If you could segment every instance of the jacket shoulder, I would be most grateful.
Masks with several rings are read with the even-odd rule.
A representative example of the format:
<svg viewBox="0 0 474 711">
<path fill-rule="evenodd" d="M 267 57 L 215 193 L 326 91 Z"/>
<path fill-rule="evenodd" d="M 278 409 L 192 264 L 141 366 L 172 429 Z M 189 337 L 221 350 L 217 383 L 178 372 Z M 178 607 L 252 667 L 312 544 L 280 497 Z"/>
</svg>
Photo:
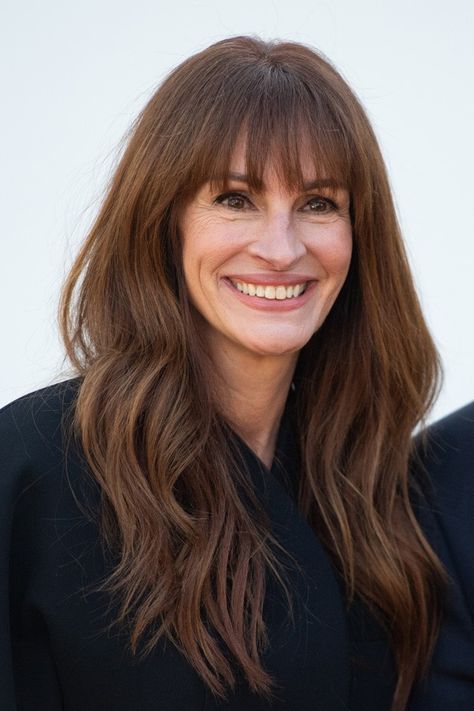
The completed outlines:
<svg viewBox="0 0 474 711">
<path fill-rule="evenodd" d="M 0 478 L 5 486 L 14 478 L 26 473 L 33 474 L 38 470 L 45 472 L 58 458 L 64 452 L 67 430 L 70 423 L 81 380 L 80 378 L 73 378 L 26 394 L 3 407 L 0 411 Z"/>
<path fill-rule="evenodd" d="M 454 461 L 462 460 L 473 466 L 474 462 L 474 401 L 473 401 L 431 425 L 428 429 L 428 440 L 431 451 L 428 451 L 428 456 L 434 461 L 448 458 Z"/>
<path fill-rule="evenodd" d="M 418 438 L 417 446 L 419 456 L 423 466 L 427 473 L 432 487 L 442 499 L 445 505 L 462 508 L 469 503 L 474 504 L 474 401 L 436 422 L 427 428 L 424 439 Z"/>
<path fill-rule="evenodd" d="M 474 629 L 474 431 L 474 402 L 459 409 L 428 427 L 426 431 L 425 444 L 419 446 L 419 458 L 430 488 L 429 506 L 437 525 L 439 546 L 438 552 L 451 577 L 456 581 L 455 585 L 459 590 L 459 599 L 456 604 L 457 614 L 461 615 L 460 610 L 464 609 L 465 626 Z"/>
</svg>

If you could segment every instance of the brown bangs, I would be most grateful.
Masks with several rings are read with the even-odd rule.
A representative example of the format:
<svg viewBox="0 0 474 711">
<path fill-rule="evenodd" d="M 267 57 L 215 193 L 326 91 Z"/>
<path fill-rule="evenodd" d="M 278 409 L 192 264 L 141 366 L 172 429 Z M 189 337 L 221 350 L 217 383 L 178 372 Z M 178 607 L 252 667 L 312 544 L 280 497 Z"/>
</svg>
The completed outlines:
<svg viewBox="0 0 474 711">
<path fill-rule="evenodd" d="M 213 189 L 226 189 L 233 155 L 238 141 L 243 140 L 245 144 L 246 178 L 251 190 L 258 192 L 263 189 L 263 175 L 267 166 L 271 165 L 282 184 L 288 191 L 305 189 L 304 163 L 310 158 L 314 166 L 312 178 L 327 181 L 327 187 L 350 186 L 354 151 L 350 149 L 349 131 L 327 100 L 327 90 L 308 83 L 312 76 L 302 77 L 284 67 L 281 63 L 265 60 L 258 64 L 252 63 L 244 70 L 229 66 L 225 73 L 226 79 L 217 91 L 210 91 L 195 119 L 202 127 L 194 138 L 193 155 L 184 190 L 188 195 L 194 194 L 204 182 L 209 181 Z"/>
</svg>

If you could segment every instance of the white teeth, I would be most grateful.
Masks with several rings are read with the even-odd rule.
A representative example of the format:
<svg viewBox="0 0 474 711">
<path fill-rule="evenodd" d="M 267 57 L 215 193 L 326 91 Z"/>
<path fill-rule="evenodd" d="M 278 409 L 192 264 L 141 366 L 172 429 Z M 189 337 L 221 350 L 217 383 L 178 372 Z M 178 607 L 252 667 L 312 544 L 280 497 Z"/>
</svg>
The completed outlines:
<svg viewBox="0 0 474 711">
<path fill-rule="evenodd" d="M 307 285 L 306 282 L 290 286 L 280 285 L 275 286 L 271 285 L 266 286 L 243 282 L 238 281 L 231 283 L 241 292 L 251 296 L 255 296 L 272 300 L 282 300 L 296 297 L 303 293 Z"/>
</svg>

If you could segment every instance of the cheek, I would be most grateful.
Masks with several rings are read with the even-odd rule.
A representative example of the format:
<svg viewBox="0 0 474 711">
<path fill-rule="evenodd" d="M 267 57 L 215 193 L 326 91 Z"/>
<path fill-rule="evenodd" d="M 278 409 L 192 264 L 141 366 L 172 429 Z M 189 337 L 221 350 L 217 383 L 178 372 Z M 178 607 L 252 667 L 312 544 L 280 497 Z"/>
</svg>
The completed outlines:
<svg viewBox="0 0 474 711">
<path fill-rule="evenodd" d="M 350 264 L 352 253 L 352 231 L 350 226 L 343 226 L 340 229 L 328 232 L 318 240 L 314 247 L 313 253 L 321 264 L 326 272 L 328 277 L 333 276 L 339 276 L 343 277 L 347 274 Z"/>
<path fill-rule="evenodd" d="M 182 264 L 185 282 L 187 287 L 189 288 L 195 278 L 193 266 L 195 264 L 196 258 L 193 247 L 194 243 L 191 236 L 187 235 L 185 240 L 184 238 L 182 242 Z"/>
<path fill-rule="evenodd" d="M 221 226 L 211 226 L 207 225 L 200 229 L 198 224 L 183 235 L 182 243 L 183 247 L 182 255 L 184 272 L 186 280 L 200 280 L 203 286 L 209 284 L 209 280 L 217 281 L 219 277 L 225 275 L 225 268 L 233 258 L 240 255 L 245 245 L 246 236 L 242 229 L 238 230 Z"/>
<path fill-rule="evenodd" d="M 341 241 L 336 252 L 335 256 L 335 260 L 336 260 L 341 272 L 343 272 L 345 276 L 349 269 L 350 264 L 352 255 L 352 235 L 350 232 L 347 237 Z"/>
<path fill-rule="evenodd" d="M 199 275 L 200 265 L 203 257 L 200 245 L 200 239 L 199 232 L 189 225 L 185 225 L 185 227 L 182 231 L 181 235 L 182 243 L 182 265 L 185 284 L 188 294 L 196 306 L 196 299 L 199 295 L 199 286 L 200 282 Z"/>
<path fill-rule="evenodd" d="M 227 240 L 221 230 L 200 229 L 196 224 L 192 230 L 188 230 L 183 237 L 182 246 L 182 260 L 185 283 L 191 298 L 195 301 L 203 298 L 205 294 L 213 293 L 218 284 L 219 278 L 225 274 L 225 266 L 235 254 L 236 248 L 232 240 Z"/>
</svg>

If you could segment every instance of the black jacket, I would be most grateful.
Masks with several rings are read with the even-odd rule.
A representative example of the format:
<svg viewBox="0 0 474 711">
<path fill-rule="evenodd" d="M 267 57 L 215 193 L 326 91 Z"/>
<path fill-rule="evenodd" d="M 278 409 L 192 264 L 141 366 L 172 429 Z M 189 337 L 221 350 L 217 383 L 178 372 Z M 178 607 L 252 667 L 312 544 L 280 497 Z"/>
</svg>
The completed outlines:
<svg viewBox="0 0 474 711">
<path fill-rule="evenodd" d="M 436 423 L 430 427 L 428 449 L 423 455 L 423 468 L 427 471 L 429 478 L 428 500 L 420 515 L 431 543 L 440 557 L 450 577 L 444 619 L 428 677 L 413 692 L 409 711 L 474 711 L 474 401 Z M 424 476 L 420 468 L 415 475 Z"/>
<path fill-rule="evenodd" d="M 293 491 L 299 468 L 289 402 L 279 432 L 275 461 L 270 472 L 241 441 L 239 441 L 255 486 L 269 512 L 274 534 L 299 565 L 290 566 L 290 581 L 295 600 L 295 626 L 290 624 L 280 590 L 270 582 L 263 612 L 269 628 L 270 648 L 263 656 L 264 665 L 279 683 L 279 702 L 271 705 L 250 692 L 242 676 L 226 704 L 216 700 L 181 654 L 169 643 L 160 643 L 146 659 L 133 658 L 128 652 L 126 630 L 109 629 L 115 612 L 107 595 L 96 590 L 110 571 L 111 558 L 102 546 L 93 512 L 98 510 L 99 493 L 76 444 L 66 447 L 63 426 L 73 408 L 78 380 L 70 380 L 20 398 L 0 412 L 0 658 L 0 709 L 32 711 L 99 711 L 109 707 L 117 711 L 200 711 L 224 708 L 242 711 L 285 710 L 306 711 L 383 711 L 389 708 L 395 682 L 393 660 L 381 628 L 359 601 L 348 610 L 342 584 L 325 550 L 295 506 Z M 449 664 L 445 673 L 436 674 L 435 683 L 450 676 Z M 418 708 L 446 709 L 450 706 L 424 706 Z"/>
</svg>

